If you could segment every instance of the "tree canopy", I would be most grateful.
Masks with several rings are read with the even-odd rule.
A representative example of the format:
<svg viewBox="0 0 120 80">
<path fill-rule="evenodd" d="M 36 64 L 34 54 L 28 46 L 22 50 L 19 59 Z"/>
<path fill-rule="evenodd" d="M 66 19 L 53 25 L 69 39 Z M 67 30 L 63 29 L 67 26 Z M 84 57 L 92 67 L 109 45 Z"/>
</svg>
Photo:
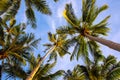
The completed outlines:
<svg viewBox="0 0 120 80">
<path fill-rule="evenodd" d="M 102 12 L 108 9 L 108 5 L 106 4 L 105 4 L 101 6 L 97 6 L 96 1 L 98 0 L 80 0 L 82 4 L 81 7 L 81 13 L 80 17 L 78 17 L 73 6 L 73 3 L 66 3 L 62 15 L 64 19 L 67 23 L 66 25 L 62 24 L 61 25 L 63 26 L 54 25 L 51 20 L 50 22 L 53 26 L 58 27 L 54 33 L 52 32 L 48 32 L 48 42 L 46 43 L 41 43 L 42 39 L 37 37 L 31 30 L 27 32 L 27 30 L 38 27 L 37 26 L 37 18 L 40 18 L 42 20 L 41 16 L 37 17 L 36 18 L 37 12 L 40 13 L 51 16 L 53 12 L 52 13 L 52 8 L 53 10 L 56 3 L 57 5 L 61 2 L 63 1 L 59 0 L 53 0 L 51 1 L 55 4 L 51 6 L 48 2 L 47 0 L 0 0 L 0 80 L 3 79 L 31 80 L 86 80 L 119 80 L 120 78 L 120 62 L 116 57 L 112 55 L 108 56 L 104 55 L 109 53 L 103 53 L 102 49 L 100 44 L 101 44 L 117 51 L 120 52 L 120 44 L 109 40 L 105 39 L 110 29 L 108 26 L 108 21 L 110 17 L 110 15 L 108 15 L 97 21 Z M 78 64 L 77 65 L 73 64 L 74 68 L 70 69 L 66 68 L 70 65 L 67 65 L 65 70 L 60 69 L 54 70 L 54 66 L 55 68 L 58 63 L 60 66 L 65 65 L 64 56 L 68 56 L 67 57 L 71 62 L 77 60 Z M 23 13 L 25 13 L 25 17 L 27 18 L 27 23 L 22 22 L 18 24 L 18 20 L 15 16 L 19 16 L 20 19 L 20 15 L 18 15 L 20 9 L 23 4 L 25 4 L 25 9 Z M 44 27 L 39 27 L 39 31 L 40 31 L 45 27 L 47 28 L 47 26 L 43 26 Z M 60 56 L 63 61 L 59 63 L 59 58 Z M 45 51 L 40 50 L 39 46 L 45 49 L 43 50 Z M 81 64 L 82 61 L 85 64 Z M 28 26 L 32 26 L 28 28 Z M 36 29 L 33 30 L 37 31 Z M 46 20 L 48 19 L 47 17 Z M 44 34 L 46 33 L 41 33 Z M 100 38 L 103 37 L 105 38 Z"/>
</svg>

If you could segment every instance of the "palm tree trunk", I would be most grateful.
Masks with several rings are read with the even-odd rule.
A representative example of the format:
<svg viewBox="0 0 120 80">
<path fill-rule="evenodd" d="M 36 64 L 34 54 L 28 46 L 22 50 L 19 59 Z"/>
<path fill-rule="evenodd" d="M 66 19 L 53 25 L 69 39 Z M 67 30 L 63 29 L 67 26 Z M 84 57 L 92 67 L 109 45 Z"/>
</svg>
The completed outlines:
<svg viewBox="0 0 120 80">
<path fill-rule="evenodd" d="M 9 7 L 7 11 L 3 13 L 0 17 L 2 21 L 6 21 L 10 19 L 10 18 L 15 16 L 20 6 L 20 4 L 21 0 L 13 0 L 13 2 L 11 6 Z"/>
<path fill-rule="evenodd" d="M 118 43 L 116 43 L 112 41 L 101 38 L 97 37 L 94 37 L 88 34 L 85 34 L 85 36 L 91 40 L 97 41 L 98 42 L 102 44 L 107 46 L 107 47 L 111 48 L 120 52 L 120 44 Z"/>
<path fill-rule="evenodd" d="M 32 78 L 33 78 L 35 74 L 38 70 L 42 63 L 47 57 L 47 56 L 52 53 L 50 52 L 54 52 L 52 51 L 57 47 L 55 46 L 51 48 L 41 60 L 39 60 L 38 64 L 36 66 L 32 71 L 28 77 L 27 76 L 26 80 L 32 80 Z"/>
</svg>

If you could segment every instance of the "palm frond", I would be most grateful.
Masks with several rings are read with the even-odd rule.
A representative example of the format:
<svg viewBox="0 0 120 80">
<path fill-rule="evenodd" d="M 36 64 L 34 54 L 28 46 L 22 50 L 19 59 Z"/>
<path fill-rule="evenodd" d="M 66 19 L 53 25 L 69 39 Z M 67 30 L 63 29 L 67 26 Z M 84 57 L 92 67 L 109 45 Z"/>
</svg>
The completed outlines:
<svg viewBox="0 0 120 80">
<path fill-rule="evenodd" d="M 12 2 L 13 1 L 5 0 L 1 0 L 0 3 L 0 15 L 1 15 L 5 12 L 6 12 L 7 9 L 11 6 Z"/>
<path fill-rule="evenodd" d="M 32 3 L 35 8 L 39 11 L 44 14 L 48 14 L 51 15 L 52 14 L 50 9 L 48 5 L 47 4 L 46 0 L 33 0 Z"/>
<path fill-rule="evenodd" d="M 87 44 L 83 36 L 82 36 L 78 37 L 78 38 L 80 46 L 77 54 L 77 61 L 81 55 L 82 56 L 87 59 L 88 55 L 88 49 Z"/>
<path fill-rule="evenodd" d="M 80 22 L 77 18 L 74 13 L 74 11 L 72 7 L 72 4 L 66 4 L 65 11 L 64 9 L 63 15 L 66 20 L 73 26 L 75 27 L 79 27 L 80 25 L 79 26 Z"/>
<path fill-rule="evenodd" d="M 60 0 L 54 0 L 54 2 L 58 2 Z"/>
<path fill-rule="evenodd" d="M 64 70 L 60 70 L 52 74 L 46 76 L 41 79 L 44 79 L 45 80 L 46 78 L 54 80 L 58 79 L 58 77 L 62 76 L 64 74 Z"/>
<path fill-rule="evenodd" d="M 8 78 L 13 77 L 18 77 L 22 79 L 25 79 L 27 75 L 25 71 L 22 69 L 24 68 L 22 68 L 16 64 L 17 65 L 10 65 L 4 64 L 4 72 L 8 73 L 7 74 L 7 76 L 11 76 Z"/>
<path fill-rule="evenodd" d="M 113 67 L 113 64 L 114 66 L 117 62 L 115 57 L 111 55 L 109 55 L 104 61 L 104 67 L 103 65 L 104 70 L 107 70 Z"/>
<path fill-rule="evenodd" d="M 108 16 L 106 17 L 101 21 L 97 24 L 92 26 L 93 27 L 97 27 L 107 24 L 107 22 L 110 17 L 111 16 Z"/>
<path fill-rule="evenodd" d="M 53 67 L 55 66 L 56 62 L 51 63 L 53 64 L 46 64 L 44 65 L 40 68 L 39 69 L 34 77 L 36 78 L 37 77 L 42 76 L 40 77 L 44 76 L 43 77 L 46 75 L 48 75 L 48 74 Z"/>
<path fill-rule="evenodd" d="M 77 42 L 76 44 L 73 51 L 71 56 L 70 59 L 71 60 L 73 60 L 77 53 L 80 46 L 79 42 L 78 44 Z"/>
<path fill-rule="evenodd" d="M 10 28 L 14 26 L 16 22 L 15 18 L 14 18 L 10 19 L 10 20 L 9 24 Z"/>
<path fill-rule="evenodd" d="M 4 44 L 4 40 L 5 36 L 3 35 L 5 35 L 3 29 L 2 25 L 1 27 L 0 25 L 0 45 L 3 46 Z"/>
<path fill-rule="evenodd" d="M 56 30 L 58 34 L 68 34 L 72 35 L 76 33 L 73 27 L 67 26 L 62 26 L 60 27 Z"/>
<path fill-rule="evenodd" d="M 118 68 L 114 68 L 112 71 L 111 70 L 109 74 L 108 72 L 107 79 L 114 80 L 120 79 L 120 67 L 116 67 Z"/>
<path fill-rule="evenodd" d="M 23 63 L 23 65 L 26 65 L 26 62 L 22 55 L 19 54 L 14 52 L 9 52 L 10 55 L 17 58 L 19 61 Z"/>
<path fill-rule="evenodd" d="M 48 62 L 54 59 L 56 62 L 57 60 L 57 53 L 54 51 L 50 54 Z"/>
<path fill-rule="evenodd" d="M 86 22 L 90 25 L 92 25 L 92 24 L 95 20 L 96 18 L 99 14 L 100 13 L 108 8 L 108 6 L 106 4 L 100 7 L 100 8 L 95 5 L 96 1 L 97 0 L 82 0 L 82 21 L 85 22 Z"/>
<path fill-rule="evenodd" d="M 103 60 L 104 58 L 103 54 L 102 56 L 102 52 L 99 48 L 99 45 L 94 41 L 88 41 L 88 43 L 89 49 L 91 53 L 94 58 L 95 62 L 98 62 L 99 60 Z"/>
<path fill-rule="evenodd" d="M 36 20 L 34 12 L 32 8 L 30 7 L 26 9 L 26 16 L 28 20 L 28 24 L 32 24 L 30 25 L 34 28 L 36 28 Z"/>
<path fill-rule="evenodd" d="M 27 56 L 26 57 L 27 62 L 29 63 L 29 68 L 30 70 L 29 71 L 33 70 L 33 69 L 37 63 L 37 61 L 34 55 L 32 54 L 34 53 L 31 54 Z M 39 59 L 40 59 L 40 58 L 39 57 Z"/>
<path fill-rule="evenodd" d="M 41 39 L 40 37 L 39 39 L 37 39 L 31 42 L 30 44 L 32 47 L 37 48 L 38 46 L 38 44 Z"/>
<path fill-rule="evenodd" d="M 52 32 L 48 32 L 48 37 L 49 41 L 54 42 L 56 42 L 56 35 L 51 33 Z"/>
<path fill-rule="evenodd" d="M 89 28 L 94 31 L 92 32 L 98 34 L 106 35 L 106 34 L 109 30 L 110 29 L 106 27 L 108 19 L 111 17 L 109 16 L 107 16 L 107 17 L 102 20 L 102 21 L 97 24 L 92 26 L 92 27 Z"/>
<path fill-rule="evenodd" d="M 21 0 L 16 0 L 18 1 L 13 1 L 12 5 L 8 8 L 6 12 L 1 15 L 1 18 L 3 22 L 5 22 L 10 19 L 14 17 L 16 14 L 20 6 L 20 4 Z"/>
<path fill-rule="evenodd" d="M 67 51 L 60 47 L 57 47 L 57 52 L 60 52 L 58 53 L 60 57 L 63 57 L 67 52 Z"/>
<path fill-rule="evenodd" d="M 96 8 L 95 14 L 92 21 L 94 21 L 99 14 L 103 11 L 107 9 L 108 9 L 108 5 L 105 4 L 99 8 Z"/>
<path fill-rule="evenodd" d="M 91 8 L 92 2 L 96 3 L 95 2 L 95 0 L 82 0 L 82 21 L 85 22 L 85 21 L 88 22 L 86 20 L 89 13 L 88 13 Z"/>
</svg>

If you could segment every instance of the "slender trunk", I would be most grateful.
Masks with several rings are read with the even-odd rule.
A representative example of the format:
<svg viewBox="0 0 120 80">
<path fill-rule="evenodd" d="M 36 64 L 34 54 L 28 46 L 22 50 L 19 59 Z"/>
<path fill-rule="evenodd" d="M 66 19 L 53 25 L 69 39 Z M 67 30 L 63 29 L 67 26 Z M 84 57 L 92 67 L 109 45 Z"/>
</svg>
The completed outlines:
<svg viewBox="0 0 120 80">
<path fill-rule="evenodd" d="M 5 13 L 3 13 L 0 17 L 2 21 L 6 21 L 10 19 L 10 18 L 15 16 L 20 6 L 20 4 L 21 0 L 14 0 L 12 4 Z"/>
<path fill-rule="evenodd" d="M 110 48 L 116 50 L 120 52 L 120 44 L 118 43 L 116 43 L 112 41 L 103 39 L 104 38 L 94 37 L 88 34 L 85 34 L 85 36 L 91 40 L 97 41 L 98 42 L 104 45 L 105 45 Z"/>
<path fill-rule="evenodd" d="M 42 63 L 47 57 L 47 56 L 52 53 L 50 52 L 54 52 L 52 51 L 57 47 L 55 46 L 49 50 L 44 57 L 40 60 L 39 61 L 35 68 L 34 68 L 30 74 L 26 79 L 27 80 L 32 80 L 35 74 L 38 70 Z"/>
</svg>

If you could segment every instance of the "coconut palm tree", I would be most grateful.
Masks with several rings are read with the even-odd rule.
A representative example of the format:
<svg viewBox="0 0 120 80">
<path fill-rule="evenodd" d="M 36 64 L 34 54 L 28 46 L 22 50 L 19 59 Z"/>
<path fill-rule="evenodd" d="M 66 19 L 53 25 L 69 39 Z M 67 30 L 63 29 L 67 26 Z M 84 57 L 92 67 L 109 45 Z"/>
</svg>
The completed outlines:
<svg viewBox="0 0 120 80">
<path fill-rule="evenodd" d="M 60 70 L 54 73 L 51 73 L 52 68 L 55 66 L 56 62 L 55 60 L 53 63 L 49 63 L 43 64 L 41 65 L 36 73 L 33 78 L 33 80 L 53 80 L 57 78 L 63 74 L 65 72 L 62 70 Z M 34 65 L 37 65 L 40 58 L 41 58 L 39 54 L 37 58 L 37 60 L 35 57 L 29 58 L 29 62 L 32 64 L 28 65 L 31 67 L 29 69 L 31 70 L 28 70 L 28 73 L 31 73 L 36 66 Z M 33 65 L 33 63 L 34 63 L 34 64 Z"/>
<path fill-rule="evenodd" d="M 69 40 L 66 40 L 66 35 L 59 35 L 53 34 L 49 32 L 48 35 L 48 37 L 51 42 L 51 43 L 44 44 L 44 46 L 47 46 L 47 49 L 45 50 L 49 51 L 44 55 L 46 56 L 42 56 L 44 57 L 38 61 L 38 63 L 31 73 L 27 78 L 26 80 L 32 80 L 32 79 L 38 70 L 42 63 L 47 57 L 47 55 L 48 57 L 51 53 L 52 57 L 58 53 L 61 57 L 65 55 L 65 54 L 70 52 L 66 51 L 69 49 L 67 48 L 71 46 L 69 44 L 68 46 Z M 52 55 L 53 52 L 54 55 Z"/>
<path fill-rule="evenodd" d="M 16 64 L 12 65 L 8 64 L 9 63 L 4 63 L 3 68 L 3 72 L 7 73 L 6 78 L 7 79 L 17 78 L 25 80 L 25 79 L 30 73 L 34 68 L 35 66 L 38 62 L 41 57 L 40 56 L 39 54 L 36 59 L 35 57 L 32 53 L 31 55 L 25 57 L 28 57 L 26 58 L 28 63 L 27 70 L 22 67 L 19 65 L 14 65 Z M 42 65 L 37 72 L 33 78 L 33 80 L 52 80 L 56 79 L 60 76 L 63 75 L 64 71 L 62 70 L 60 70 L 54 73 L 51 73 L 51 71 L 54 66 L 56 62 L 52 62 L 54 63 L 50 63 L 42 64 Z"/>
<path fill-rule="evenodd" d="M 15 62 L 14 64 L 6 63 L 2 64 L 2 70 L 1 74 L 5 74 L 5 75 L 4 79 L 8 80 L 9 79 L 14 79 L 15 80 L 19 78 L 20 79 L 25 79 L 25 78 L 27 75 L 25 71 L 21 65 L 20 65 L 18 61 L 17 65 Z M 24 67 L 25 67 L 25 66 L 24 65 Z M 21 76 L 21 74 L 22 74 L 22 75 Z"/>
<path fill-rule="evenodd" d="M 38 12 L 42 12 L 41 13 L 50 15 L 51 13 L 49 6 L 47 4 L 46 0 L 24 0 L 24 2 L 26 6 L 26 12 L 25 10 L 26 14 L 26 15 L 28 22 L 29 25 L 30 23 L 32 27 L 36 27 L 36 20 L 34 12 L 36 9 Z M 17 12 L 18 11 L 20 6 L 22 6 L 21 1 L 23 0 L 2 0 L 0 3 L 1 4 L 0 9 L 1 16 L 0 14 L 0 16 L 2 21 L 4 21 L 4 22 L 15 16 Z M 8 4 L 10 5 L 7 5 Z"/>
<path fill-rule="evenodd" d="M 21 0 L 1 0 L 0 3 L 1 7 L 0 5 L 0 17 L 1 21 L 0 22 L 2 21 L 3 22 L 7 22 L 5 21 L 9 20 L 17 14 L 18 8 L 19 10 Z"/>
<path fill-rule="evenodd" d="M 96 64 L 94 63 L 90 65 L 92 66 L 85 66 L 87 67 L 83 66 L 79 66 L 82 68 L 83 68 L 84 72 L 85 70 L 88 75 L 85 76 L 87 77 L 91 80 L 119 80 L 120 78 L 119 74 L 120 76 L 120 62 L 117 62 L 115 57 L 111 55 L 109 55 L 106 59 L 105 57 L 103 61 L 102 62 L 104 63 L 100 64 Z"/>
<path fill-rule="evenodd" d="M 100 80 L 99 77 L 101 76 L 97 74 L 101 72 L 98 71 L 100 71 L 100 67 L 101 67 L 99 64 L 99 62 L 103 61 L 104 57 L 99 51 L 99 48 L 98 50 L 92 49 L 95 48 L 91 46 L 91 52 L 93 56 L 89 57 L 88 55 L 89 61 L 90 62 L 88 62 L 83 65 L 79 65 L 75 66 L 73 70 L 71 71 L 72 70 L 67 70 L 69 71 L 65 72 L 64 79 L 65 80 Z M 97 75 L 97 79 L 96 78 Z M 101 79 L 101 80 L 102 80 L 104 79 Z M 94 52 L 96 53 L 93 53 Z"/>
<path fill-rule="evenodd" d="M 0 3 L 0 15 L 4 13 L 7 9 L 7 7 L 11 6 L 11 1 L 9 0 L 1 0 Z"/>
<path fill-rule="evenodd" d="M 85 73 L 83 72 L 82 71 L 80 67 L 79 66 L 78 64 L 75 68 L 74 66 L 74 68 L 71 72 L 71 70 L 67 70 L 67 72 L 65 72 L 64 79 L 65 80 L 86 80 L 88 78 L 85 77 Z"/>
<path fill-rule="evenodd" d="M 21 24 L 15 25 L 15 20 L 12 19 L 10 22 L 10 23 L 8 26 L 5 22 L 3 25 L 3 22 L 0 26 L 0 48 L 1 46 L 0 51 L 0 60 L 8 59 L 7 60 L 7 61 L 11 61 L 16 59 L 19 60 L 23 61 L 25 64 L 25 61 L 23 57 L 26 55 L 28 55 L 29 52 L 35 50 L 32 48 L 37 48 L 37 43 L 38 43 L 40 39 L 36 39 L 36 41 L 34 35 L 32 33 L 28 34 L 26 34 L 24 30 L 25 28 L 25 24 Z"/>
<path fill-rule="evenodd" d="M 69 24 L 68 26 L 63 26 L 57 29 L 57 33 L 60 34 L 65 34 L 72 35 L 73 38 L 72 39 L 76 40 L 75 45 L 75 50 L 73 52 L 72 56 L 77 56 L 77 60 L 81 54 L 82 55 L 86 56 L 87 59 L 88 53 L 88 49 L 90 49 L 89 45 L 90 46 L 91 45 L 93 46 L 97 44 L 96 42 L 98 42 L 115 50 L 120 51 L 120 44 L 107 40 L 104 39 L 99 37 L 99 36 L 103 35 L 103 36 L 107 35 L 107 33 L 109 30 L 109 28 L 105 26 L 107 26 L 107 20 L 108 20 L 110 16 L 105 17 L 103 20 L 98 23 L 95 23 L 95 21 L 97 17 L 100 13 L 108 8 L 108 6 L 106 4 L 98 8 L 95 4 L 96 0 L 82 0 L 82 16 L 79 20 L 74 13 L 74 11 L 72 7 L 72 4 L 66 4 L 66 7 L 63 13 L 64 18 L 66 19 Z"/>
<path fill-rule="evenodd" d="M 88 64 L 82 65 L 78 65 L 71 71 L 72 70 L 68 70 L 66 73 L 65 71 L 64 80 L 119 80 L 120 78 L 120 62 L 117 62 L 116 58 L 114 56 L 110 55 L 106 58 L 103 56 L 99 57 L 101 56 L 97 56 L 99 59 L 95 59 L 94 57 L 94 60 L 90 61 L 89 66 Z M 101 61 L 100 59 L 101 58 Z"/>
<path fill-rule="evenodd" d="M 0 59 L 4 65 L 4 63 L 8 63 L 13 66 L 15 64 L 19 66 L 19 65 L 22 66 L 20 65 L 25 66 L 26 64 L 26 57 L 24 56 L 28 56 L 30 53 L 30 52 L 34 50 L 34 48 L 37 48 L 37 45 L 40 39 L 36 39 L 36 41 L 34 35 L 32 33 L 28 34 L 26 34 L 24 30 L 25 28 L 25 24 L 22 23 L 17 25 L 14 23 L 16 22 L 15 19 L 11 19 L 9 24 L 3 23 L 3 21 L 0 25 Z"/>
</svg>

